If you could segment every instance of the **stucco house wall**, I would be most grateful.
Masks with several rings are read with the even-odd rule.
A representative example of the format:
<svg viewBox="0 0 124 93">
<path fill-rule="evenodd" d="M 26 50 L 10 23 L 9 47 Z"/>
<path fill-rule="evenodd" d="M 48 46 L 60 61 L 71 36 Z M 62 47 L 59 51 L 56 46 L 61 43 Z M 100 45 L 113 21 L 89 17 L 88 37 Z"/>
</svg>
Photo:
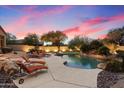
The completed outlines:
<svg viewBox="0 0 124 93">
<path fill-rule="evenodd" d="M 0 25 L 0 48 L 5 47 L 6 47 L 6 33 L 2 27 Z"/>
</svg>

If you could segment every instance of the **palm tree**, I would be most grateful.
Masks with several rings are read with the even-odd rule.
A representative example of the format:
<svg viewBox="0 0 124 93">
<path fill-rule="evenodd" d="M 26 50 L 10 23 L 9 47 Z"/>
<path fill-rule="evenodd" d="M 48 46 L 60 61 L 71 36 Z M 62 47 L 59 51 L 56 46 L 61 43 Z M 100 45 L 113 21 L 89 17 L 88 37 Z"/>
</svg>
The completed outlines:
<svg viewBox="0 0 124 93">
<path fill-rule="evenodd" d="M 67 36 L 63 33 L 60 31 L 51 31 L 41 36 L 41 41 L 46 42 L 52 42 L 52 45 L 58 46 L 58 53 L 60 50 L 60 45 L 64 43 L 63 42 L 67 39 Z"/>
</svg>

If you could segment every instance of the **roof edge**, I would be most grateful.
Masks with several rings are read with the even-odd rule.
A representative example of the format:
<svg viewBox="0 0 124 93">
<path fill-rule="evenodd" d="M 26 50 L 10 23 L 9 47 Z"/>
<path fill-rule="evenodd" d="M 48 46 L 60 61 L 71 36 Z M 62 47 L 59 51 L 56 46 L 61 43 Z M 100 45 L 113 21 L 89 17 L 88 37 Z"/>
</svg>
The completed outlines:
<svg viewBox="0 0 124 93">
<path fill-rule="evenodd" d="M 7 35 L 7 34 L 4 29 L 3 29 L 1 25 L 0 26 L 1 31 L 2 30 L 5 35 Z"/>
</svg>

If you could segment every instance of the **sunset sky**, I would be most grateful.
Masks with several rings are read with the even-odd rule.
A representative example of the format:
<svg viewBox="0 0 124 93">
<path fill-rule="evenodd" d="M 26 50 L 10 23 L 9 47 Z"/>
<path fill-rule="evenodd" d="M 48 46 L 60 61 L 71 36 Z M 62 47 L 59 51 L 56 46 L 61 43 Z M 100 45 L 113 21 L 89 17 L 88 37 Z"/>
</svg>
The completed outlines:
<svg viewBox="0 0 124 93">
<path fill-rule="evenodd" d="M 7 32 L 9 32 L 15 35 L 19 39 L 21 39 L 27 35 L 27 33 L 35 33 L 39 35 L 39 36 L 49 31 L 55 30 L 59 30 L 64 32 L 69 38 L 70 39 L 78 35 L 83 36 L 87 36 L 91 38 L 104 38 L 109 30 L 120 27 L 124 26 L 124 6 L 96 6 L 86 5 L 88 6 L 83 5 L 79 6 L 80 5 L 68 6 L 51 6 L 47 5 L 35 6 L 2 6 L 1 4 L 0 9 L 0 24 L 4 29 Z"/>
</svg>

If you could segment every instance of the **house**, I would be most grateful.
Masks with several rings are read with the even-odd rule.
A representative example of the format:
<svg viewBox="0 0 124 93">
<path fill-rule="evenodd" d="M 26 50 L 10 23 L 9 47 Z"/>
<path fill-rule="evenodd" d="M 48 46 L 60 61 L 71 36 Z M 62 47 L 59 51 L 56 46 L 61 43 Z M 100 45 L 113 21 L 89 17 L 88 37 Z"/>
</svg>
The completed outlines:
<svg viewBox="0 0 124 93">
<path fill-rule="evenodd" d="M 6 33 L 2 27 L 0 25 L 0 48 L 5 47 L 6 47 Z"/>
</svg>

